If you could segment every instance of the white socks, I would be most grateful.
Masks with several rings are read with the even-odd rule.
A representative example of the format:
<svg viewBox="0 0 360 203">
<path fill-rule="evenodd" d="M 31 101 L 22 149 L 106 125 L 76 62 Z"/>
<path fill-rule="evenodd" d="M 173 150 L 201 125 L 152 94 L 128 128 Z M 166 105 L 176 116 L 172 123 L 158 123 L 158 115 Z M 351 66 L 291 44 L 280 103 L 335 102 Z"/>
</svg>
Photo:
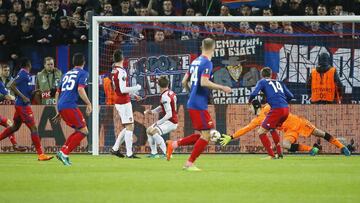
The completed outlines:
<svg viewBox="0 0 360 203">
<path fill-rule="evenodd" d="M 124 139 L 126 128 L 124 128 L 119 134 L 113 147 L 111 148 L 115 151 L 118 151 L 120 146 L 124 141 Z"/>
<path fill-rule="evenodd" d="M 159 153 L 157 151 L 157 147 L 154 139 L 153 136 L 147 135 L 148 139 L 148 142 L 151 150 L 151 154 L 155 154 Z"/>
<path fill-rule="evenodd" d="M 126 150 L 126 154 L 128 157 L 133 155 L 132 149 L 133 141 L 133 131 L 126 130 L 125 133 L 125 140 Z"/>
<path fill-rule="evenodd" d="M 158 144 L 161 150 L 162 150 L 165 155 L 166 153 L 166 145 L 164 139 L 157 133 L 153 135 L 153 140 L 154 138 L 156 145 L 155 143 L 155 148 Z"/>
</svg>

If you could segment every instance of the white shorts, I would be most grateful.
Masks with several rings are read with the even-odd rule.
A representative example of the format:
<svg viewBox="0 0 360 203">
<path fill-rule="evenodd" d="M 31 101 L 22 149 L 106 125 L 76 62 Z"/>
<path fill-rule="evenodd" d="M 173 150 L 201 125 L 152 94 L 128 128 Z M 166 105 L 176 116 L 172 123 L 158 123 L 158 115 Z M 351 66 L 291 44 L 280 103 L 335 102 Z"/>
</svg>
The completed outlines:
<svg viewBox="0 0 360 203">
<path fill-rule="evenodd" d="M 160 125 L 157 125 L 156 123 L 152 125 L 152 127 L 158 129 L 158 130 L 160 134 L 161 135 L 169 133 L 177 129 L 178 124 L 175 124 L 168 120 L 166 121 Z"/>
<path fill-rule="evenodd" d="M 123 124 L 129 124 L 134 123 L 133 112 L 132 105 L 130 101 L 129 103 L 123 104 L 115 104 L 115 107 L 118 112 L 118 113 L 120 117 L 122 125 Z"/>
</svg>

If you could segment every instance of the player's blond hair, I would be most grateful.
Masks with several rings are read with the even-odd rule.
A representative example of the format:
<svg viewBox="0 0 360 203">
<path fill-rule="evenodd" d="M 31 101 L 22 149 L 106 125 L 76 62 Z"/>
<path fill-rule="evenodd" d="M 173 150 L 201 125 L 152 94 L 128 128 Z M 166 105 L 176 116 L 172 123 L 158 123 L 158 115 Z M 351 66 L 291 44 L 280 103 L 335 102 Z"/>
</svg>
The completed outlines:
<svg viewBox="0 0 360 203">
<path fill-rule="evenodd" d="M 211 38 L 204 38 L 206 39 L 202 40 L 202 47 L 201 47 L 203 51 L 205 51 L 213 49 L 213 48 L 215 45 L 215 41 Z"/>
</svg>

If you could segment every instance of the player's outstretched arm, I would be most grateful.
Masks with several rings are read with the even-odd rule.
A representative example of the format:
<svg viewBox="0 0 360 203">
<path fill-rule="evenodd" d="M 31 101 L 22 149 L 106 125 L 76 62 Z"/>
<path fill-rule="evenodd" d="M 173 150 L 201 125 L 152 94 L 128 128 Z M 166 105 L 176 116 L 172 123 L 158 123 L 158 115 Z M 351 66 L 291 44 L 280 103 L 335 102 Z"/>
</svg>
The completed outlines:
<svg viewBox="0 0 360 203">
<path fill-rule="evenodd" d="M 190 76 L 189 72 L 187 72 L 184 77 L 182 81 L 182 86 L 188 93 L 190 90 L 188 83 L 190 78 Z"/>
<path fill-rule="evenodd" d="M 145 111 L 144 110 L 144 114 L 149 114 L 149 115 L 153 114 L 157 114 L 161 112 L 162 110 L 161 106 L 158 106 L 154 109 L 149 109 Z"/>
<path fill-rule="evenodd" d="M 16 87 L 16 83 L 14 79 L 12 80 L 8 83 L 7 87 L 14 92 L 17 96 L 21 97 L 24 102 L 29 103 L 30 101 L 30 99 L 28 98 L 19 91 Z"/>
<path fill-rule="evenodd" d="M 227 145 L 231 140 L 236 139 L 244 135 L 252 130 L 253 130 L 257 127 L 261 125 L 263 119 L 259 117 L 253 119 L 252 120 L 249 124 L 235 132 L 232 136 L 224 134 L 223 134 L 221 139 L 220 137 L 220 144 L 223 146 Z"/>
<path fill-rule="evenodd" d="M 86 114 L 89 116 L 91 114 L 92 110 L 92 105 L 88 97 L 84 88 L 85 87 L 79 87 L 78 90 L 79 95 L 82 100 L 83 100 L 86 105 Z"/>
<path fill-rule="evenodd" d="M 202 87 L 206 87 L 210 89 L 216 90 L 220 90 L 226 93 L 230 93 L 231 92 L 231 88 L 227 86 L 220 85 L 213 82 L 207 77 L 202 76 L 201 79 L 200 84 Z"/>
</svg>

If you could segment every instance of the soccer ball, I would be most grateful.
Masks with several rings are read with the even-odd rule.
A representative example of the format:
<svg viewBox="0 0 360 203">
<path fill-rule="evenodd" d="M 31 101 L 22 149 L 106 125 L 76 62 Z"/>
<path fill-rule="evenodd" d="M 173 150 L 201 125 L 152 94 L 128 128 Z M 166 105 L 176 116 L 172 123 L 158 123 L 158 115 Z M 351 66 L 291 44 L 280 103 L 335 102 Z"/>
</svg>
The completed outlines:
<svg viewBox="0 0 360 203">
<path fill-rule="evenodd" d="M 210 131 L 210 139 L 212 142 L 216 142 L 221 136 L 221 135 L 217 130 L 213 129 L 211 130 Z"/>
</svg>

